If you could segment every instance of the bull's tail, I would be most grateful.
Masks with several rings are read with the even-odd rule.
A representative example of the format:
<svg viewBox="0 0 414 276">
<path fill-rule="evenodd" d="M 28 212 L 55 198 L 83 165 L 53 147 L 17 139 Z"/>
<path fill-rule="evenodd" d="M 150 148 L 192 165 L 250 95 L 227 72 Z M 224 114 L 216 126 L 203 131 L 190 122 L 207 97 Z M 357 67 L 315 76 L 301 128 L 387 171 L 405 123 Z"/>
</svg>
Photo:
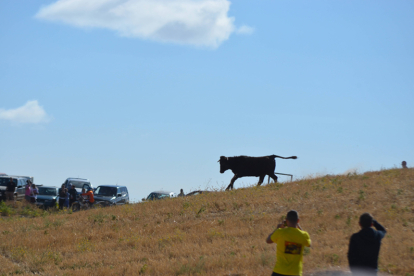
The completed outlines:
<svg viewBox="0 0 414 276">
<path fill-rule="evenodd" d="M 275 158 L 290 159 L 297 159 L 297 156 L 284 157 L 275 155 L 271 155 L 271 157 Z"/>
</svg>

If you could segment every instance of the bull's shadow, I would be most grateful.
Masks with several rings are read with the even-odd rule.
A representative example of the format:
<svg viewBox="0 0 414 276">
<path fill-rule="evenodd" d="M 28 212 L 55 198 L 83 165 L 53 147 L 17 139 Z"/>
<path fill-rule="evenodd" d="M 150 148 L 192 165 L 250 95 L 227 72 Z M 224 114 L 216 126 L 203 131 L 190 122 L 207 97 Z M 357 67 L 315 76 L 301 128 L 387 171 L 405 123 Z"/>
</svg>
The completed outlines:
<svg viewBox="0 0 414 276">
<path fill-rule="evenodd" d="M 224 173 L 225 171 L 230 169 L 234 174 L 232 179 L 226 190 L 233 189 L 234 187 L 234 182 L 239 178 L 247 176 L 252 176 L 259 177 L 259 181 L 257 185 L 259 186 L 262 184 L 265 177 L 267 175 L 273 179 L 276 184 L 277 180 L 277 176 L 274 174 L 276 166 L 275 158 L 290 159 L 297 159 L 297 156 L 285 157 L 274 155 L 268 155 L 270 156 L 257 157 L 241 156 L 233 157 L 229 157 L 221 156 L 219 161 L 220 163 L 220 173 Z"/>
</svg>

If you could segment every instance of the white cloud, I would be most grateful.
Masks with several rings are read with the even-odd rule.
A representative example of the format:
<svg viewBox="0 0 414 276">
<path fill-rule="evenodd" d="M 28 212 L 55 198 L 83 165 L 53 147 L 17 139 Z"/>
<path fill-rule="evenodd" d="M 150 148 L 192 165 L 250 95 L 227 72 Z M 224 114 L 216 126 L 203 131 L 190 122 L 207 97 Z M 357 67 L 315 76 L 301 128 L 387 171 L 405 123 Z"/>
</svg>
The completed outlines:
<svg viewBox="0 0 414 276">
<path fill-rule="evenodd" d="M 237 29 L 237 33 L 240 34 L 242 34 L 249 35 L 253 33 L 255 29 L 246 25 L 243 25 Z"/>
<path fill-rule="evenodd" d="M 6 110 L 4 109 L 0 109 L 0 120 L 4 120 L 9 121 L 13 123 L 27 123 L 36 124 L 46 122 L 48 122 L 50 119 L 43 108 L 43 107 L 39 106 L 38 102 L 35 100 L 29 101 L 24 105 L 15 109 L 10 109 Z"/>
<path fill-rule="evenodd" d="M 216 48 L 232 34 L 236 29 L 234 25 L 234 18 L 228 16 L 230 1 L 226 0 L 59 0 L 54 3 L 44 7 L 36 14 L 36 18 L 61 22 L 78 27 L 89 28 L 104 28 L 114 30 L 121 36 L 134 37 L 159 41 Z"/>
</svg>

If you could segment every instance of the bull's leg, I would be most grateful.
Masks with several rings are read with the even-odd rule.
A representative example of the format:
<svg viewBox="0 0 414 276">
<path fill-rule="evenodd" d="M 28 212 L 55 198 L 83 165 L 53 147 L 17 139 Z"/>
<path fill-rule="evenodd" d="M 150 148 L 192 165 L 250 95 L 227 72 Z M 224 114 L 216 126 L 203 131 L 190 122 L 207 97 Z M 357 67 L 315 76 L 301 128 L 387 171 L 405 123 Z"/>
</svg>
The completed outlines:
<svg viewBox="0 0 414 276">
<path fill-rule="evenodd" d="M 237 175 L 233 175 L 235 176 L 232 178 L 230 183 L 226 189 L 226 191 L 230 189 L 230 188 L 233 189 L 234 182 L 239 178 Z"/>
<path fill-rule="evenodd" d="M 262 184 L 265 177 L 265 175 L 261 175 L 259 178 L 259 182 L 258 182 L 257 186 L 260 186 Z"/>
<path fill-rule="evenodd" d="M 274 181 L 274 183 L 276 183 L 278 178 L 274 173 L 273 174 L 269 174 L 269 178 L 270 176 Z"/>
</svg>

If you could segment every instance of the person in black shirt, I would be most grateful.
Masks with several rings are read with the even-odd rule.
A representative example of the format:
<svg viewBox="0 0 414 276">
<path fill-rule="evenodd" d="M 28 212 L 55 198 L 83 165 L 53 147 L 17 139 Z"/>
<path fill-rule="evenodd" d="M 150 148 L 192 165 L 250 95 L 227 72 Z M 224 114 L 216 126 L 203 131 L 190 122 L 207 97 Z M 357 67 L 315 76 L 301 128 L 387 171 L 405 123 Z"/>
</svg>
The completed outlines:
<svg viewBox="0 0 414 276">
<path fill-rule="evenodd" d="M 69 206 L 72 206 L 73 202 L 75 202 L 77 198 L 77 193 L 76 189 L 74 185 L 72 185 L 68 192 L 69 192 Z"/>
<path fill-rule="evenodd" d="M 12 177 L 11 177 L 6 189 L 6 199 L 9 200 L 14 200 L 14 194 L 16 186 L 16 184 L 13 179 Z"/>
<path fill-rule="evenodd" d="M 353 275 L 377 275 L 378 263 L 378 259 L 382 238 L 385 236 L 386 232 L 385 228 L 375 220 L 373 218 L 369 213 L 365 213 L 360 216 L 359 223 L 361 229 L 359 232 L 352 235 L 349 244 L 348 259 L 350 268 Z M 375 226 L 376 230 L 370 227 Z"/>
<path fill-rule="evenodd" d="M 61 209 L 62 210 L 65 204 L 66 197 L 67 193 L 67 189 L 65 188 L 65 184 L 62 184 L 61 188 L 59 190 L 59 209 Z"/>
</svg>

